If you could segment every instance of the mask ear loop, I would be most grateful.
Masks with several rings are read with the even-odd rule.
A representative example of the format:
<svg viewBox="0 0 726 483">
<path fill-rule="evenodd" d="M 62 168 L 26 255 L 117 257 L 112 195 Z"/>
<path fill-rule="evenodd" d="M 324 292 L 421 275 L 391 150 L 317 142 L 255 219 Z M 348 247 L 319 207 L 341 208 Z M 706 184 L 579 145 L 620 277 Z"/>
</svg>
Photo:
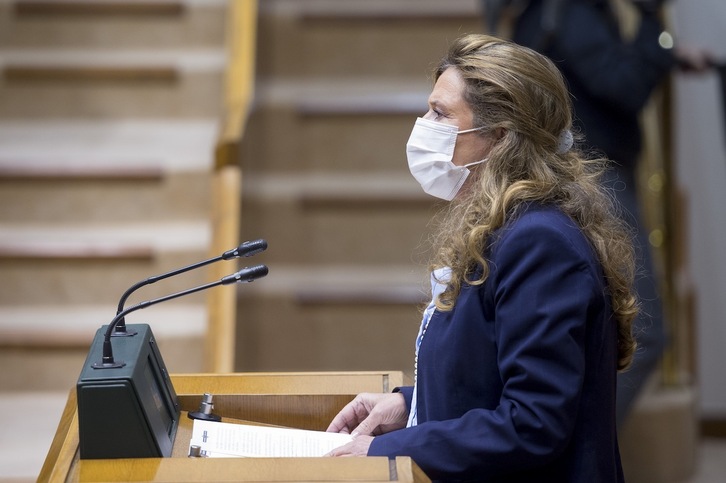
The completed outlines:
<svg viewBox="0 0 726 483">
<path fill-rule="evenodd" d="M 469 167 L 484 163 L 484 162 L 488 161 L 489 158 L 487 157 L 481 160 L 466 164 L 461 167 L 463 167 L 468 169 Z"/>
<path fill-rule="evenodd" d="M 482 127 L 478 127 L 464 130 L 458 131 L 457 130 L 457 135 L 459 134 L 463 134 L 471 132 L 478 131 L 484 129 L 483 125 Z"/>
<path fill-rule="evenodd" d="M 484 130 L 487 127 L 483 126 L 478 127 L 465 130 L 459 131 L 458 130 L 457 134 L 463 134 L 476 131 Z M 463 165 L 462 167 L 468 169 L 469 167 L 477 165 L 486 162 L 488 159 L 488 157 L 484 158 L 484 159 L 474 162 Z"/>
</svg>

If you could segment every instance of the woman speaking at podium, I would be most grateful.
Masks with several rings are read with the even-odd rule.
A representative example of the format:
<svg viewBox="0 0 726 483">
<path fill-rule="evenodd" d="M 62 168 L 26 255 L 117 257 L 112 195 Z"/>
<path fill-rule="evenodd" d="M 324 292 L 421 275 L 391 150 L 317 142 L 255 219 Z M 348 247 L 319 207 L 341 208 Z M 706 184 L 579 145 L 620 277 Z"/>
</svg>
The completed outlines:
<svg viewBox="0 0 726 483">
<path fill-rule="evenodd" d="M 636 347 L 630 328 L 638 307 L 632 288 L 634 264 L 630 237 L 616 214 L 617 207 L 598 182 L 606 161 L 588 159 L 573 147 L 571 103 L 562 76 L 551 61 L 527 48 L 489 36 L 469 35 L 455 41 L 437 69 L 428 112 L 416 121 L 406 147 L 409 169 L 428 194 L 450 201 L 435 240 L 436 253 L 432 265 L 432 300 L 425 312 L 416 342 L 415 386 L 398 388 L 392 394 L 361 394 L 339 412 L 327 430 L 355 434 L 352 442 L 331 452 L 331 456 L 409 456 L 434 480 L 470 480 L 518 482 L 623 482 L 616 432 L 615 413 L 616 373 L 628 367 Z"/>
</svg>

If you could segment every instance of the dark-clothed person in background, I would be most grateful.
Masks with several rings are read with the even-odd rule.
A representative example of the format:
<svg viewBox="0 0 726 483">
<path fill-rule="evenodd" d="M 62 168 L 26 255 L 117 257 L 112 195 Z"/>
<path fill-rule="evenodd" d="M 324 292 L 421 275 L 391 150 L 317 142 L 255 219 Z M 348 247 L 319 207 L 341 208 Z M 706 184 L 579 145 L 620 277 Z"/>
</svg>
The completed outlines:
<svg viewBox="0 0 726 483">
<path fill-rule="evenodd" d="M 639 9 L 640 23 L 632 39 L 624 39 L 614 4 L 611 0 L 528 0 L 524 9 L 515 22 L 512 40 L 543 53 L 554 61 L 565 77 L 573 99 L 575 130 L 584 136 L 584 149 L 595 149 L 614 162 L 604 180 L 624 208 L 623 216 L 636 234 L 636 291 L 641 303 L 641 312 L 633 326 L 639 348 L 631 369 L 618 377 L 618 425 L 624 422 L 639 393 L 657 366 L 666 345 L 667 338 L 659 289 L 646 228 L 639 203 L 636 176 L 642 140 L 639 116 L 654 90 L 676 66 L 689 70 L 701 71 L 709 67 L 709 57 L 704 51 L 672 47 L 672 39 L 664 30 L 658 16 L 661 0 L 630 0 Z"/>
</svg>

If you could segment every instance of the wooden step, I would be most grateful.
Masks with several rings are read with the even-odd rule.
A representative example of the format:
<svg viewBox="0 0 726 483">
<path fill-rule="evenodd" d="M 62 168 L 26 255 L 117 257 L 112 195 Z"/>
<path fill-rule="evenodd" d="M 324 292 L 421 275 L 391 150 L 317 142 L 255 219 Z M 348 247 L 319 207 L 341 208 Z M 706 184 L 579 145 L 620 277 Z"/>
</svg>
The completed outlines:
<svg viewBox="0 0 726 483">
<path fill-rule="evenodd" d="M 457 0 L 444 2 L 422 1 L 377 1 L 355 0 L 340 2 L 305 0 L 298 1 L 280 0 L 267 0 L 260 4 L 258 67 L 261 77 L 304 78 L 341 78 L 352 79 L 384 77 L 404 77 L 425 78 L 453 39 L 465 33 L 481 32 L 483 27 L 478 0 Z"/>
<path fill-rule="evenodd" d="M 182 51 L 122 51 L 100 50 L 96 51 L 0 50 L 0 64 L 3 79 L 0 85 L 0 112 L 3 119 L 127 117 L 136 116 L 142 118 L 165 117 L 218 117 L 224 66 L 226 59 L 222 49 L 197 50 Z"/>
<path fill-rule="evenodd" d="M 61 176 L 53 176 L 56 171 L 47 172 L 37 169 L 23 171 L 9 170 L 0 173 L 0 223 L 25 223 L 31 220 L 37 223 L 57 224 L 63 222 L 73 224 L 98 222 L 105 225 L 112 220 L 117 223 L 164 222 L 180 222 L 205 219 L 209 216 L 210 204 L 210 172 L 187 172 L 171 173 L 158 180 L 155 172 L 149 177 L 136 176 L 138 172 L 127 173 L 109 172 L 105 170 L 63 172 Z"/>
<path fill-rule="evenodd" d="M 43 230 L 38 224 L 47 223 L 50 229 L 65 224 L 88 233 L 87 224 L 97 222 L 103 225 L 128 222 L 134 224 L 146 222 L 182 222 L 208 219 L 210 206 L 210 181 L 213 149 L 217 122 L 202 119 L 194 121 L 158 121 L 142 122 L 126 121 L 95 123 L 90 121 L 70 122 L 42 122 L 0 123 L 0 223 L 13 225 L 30 233 Z M 27 237 L 19 241 L 28 245 Z"/>
<path fill-rule="evenodd" d="M 140 280 L 209 258 L 208 252 L 210 229 L 207 221 L 168 223 L 86 225 L 62 223 L 58 226 L 5 224 L 0 225 L 0 265 L 3 275 L 0 285 L 0 305 L 31 305 L 35 306 L 101 303 L 115 304 L 126 289 Z M 154 298 L 208 282 L 206 271 L 202 269 L 145 288 L 143 296 Z M 204 296 L 197 294 L 190 296 L 189 301 L 200 302 Z M 230 266 L 230 273 L 234 272 L 236 267 Z"/>
<path fill-rule="evenodd" d="M 133 48 L 144 49 L 191 47 L 221 47 L 224 43 L 224 28 L 226 21 L 227 2 L 223 0 L 116 1 L 102 0 L 65 1 L 0 0 L 0 47 L 36 48 L 40 47 L 61 48 L 85 47 L 104 48 Z"/>
<path fill-rule="evenodd" d="M 27 161 L 13 163 L 8 160 L 0 160 L 0 182 L 17 182 L 63 180 L 70 181 L 89 181 L 93 182 L 104 181 L 137 181 L 141 182 L 148 181 L 158 182 L 162 181 L 164 174 L 161 168 L 151 163 L 147 165 L 134 166 L 120 165 L 93 165 L 89 166 L 65 165 Z"/>
<path fill-rule="evenodd" d="M 41 306 L 21 306 L 5 305 L 0 308 L 0 348 L 78 348 L 87 349 L 97 329 L 111 322 L 116 314 L 117 307 L 116 303 L 101 305 L 81 305 L 70 307 L 63 305 Z M 126 318 L 126 323 L 147 323 L 151 325 L 155 336 L 160 339 L 168 339 L 203 336 L 206 328 L 206 317 L 203 304 L 190 304 L 185 298 L 160 304 L 129 314 Z M 126 307 L 134 306 L 134 302 L 129 302 Z M 139 293 L 145 294 L 142 289 Z M 138 299 L 138 295 L 133 296 Z"/>
<path fill-rule="evenodd" d="M 417 266 L 409 264 L 393 265 L 380 264 L 376 265 L 340 264 L 332 266 L 303 266 L 269 262 L 270 275 L 251 284 L 238 286 L 238 297 L 252 299 L 259 297 L 272 298 L 278 297 L 288 299 L 299 305 L 336 305 L 343 303 L 386 305 L 417 305 L 427 301 L 429 290 L 429 278 L 425 264 Z M 262 254 L 258 260 L 267 262 Z"/>
<path fill-rule="evenodd" d="M 0 467 L 2 471 L 0 481 L 17 483 L 36 482 L 56 431 L 71 388 L 69 387 L 58 390 L 24 391 L 16 392 L 4 391 L 0 392 L 0 425 L 5 429 L 0 435 L 0 446 L 3 450 L 0 454 Z M 18 417 L 19 414 L 32 415 L 32 417 Z"/>
<path fill-rule="evenodd" d="M 245 180 L 242 205 L 242 235 L 243 239 L 266 238 L 270 247 L 264 257 L 278 263 L 305 263 L 324 266 L 349 262 L 364 264 L 410 264 L 425 256 L 422 242 L 426 239 L 429 221 L 440 205 L 420 190 L 420 186 L 409 176 L 357 176 L 312 174 L 308 176 L 248 176 Z"/>
<path fill-rule="evenodd" d="M 184 4 L 180 1 L 153 1 L 135 2 L 126 0 L 101 2 L 97 1 L 61 0 L 50 1 L 32 0 L 16 0 L 12 2 L 16 15 L 22 17 L 60 15 L 89 15 L 93 16 L 116 15 L 126 15 L 157 16 L 162 15 L 177 16 L 182 14 L 184 10 Z"/>
<path fill-rule="evenodd" d="M 121 83 L 128 82 L 139 83 L 143 82 L 148 83 L 152 82 L 172 85 L 179 80 L 180 73 L 172 66 L 135 66 L 131 65 L 122 67 L 110 66 L 59 66 L 25 65 L 19 63 L 6 65 L 3 72 L 4 81 L 9 84 L 36 83 L 44 82 L 49 83 L 61 82 L 80 83 L 95 83 L 110 82 Z"/>
<path fill-rule="evenodd" d="M 60 223 L 56 225 L 35 223 L 15 224 L 6 223 L 0 224 L 0 243 L 8 245 L 30 243 L 37 240 L 61 244 L 101 243 L 135 245 L 147 245 L 157 252 L 168 251 L 196 251 L 209 245 L 210 229 L 208 220 L 198 220 L 185 222 L 119 224 L 111 222 L 104 224 L 74 224 Z"/>
<path fill-rule="evenodd" d="M 183 171 L 209 171 L 212 166 L 213 151 L 218 129 L 218 121 L 210 116 L 187 119 L 162 118 L 148 119 L 114 119 L 14 120 L 0 120 L 0 170 L 10 173 L 34 169 L 39 171 L 48 170 L 52 172 L 70 171 L 80 173 L 86 171 L 99 173 L 105 170 L 109 172 L 159 170 L 165 173 Z"/>
<path fill-rule="evenodd" d="M 115 68 L 122 74 L 124 69 L 153 69 L 157 68 L 172 69 L 182 74 L 201 72 L 218 71 L 224 67 L 226 59 L 224 48 L 165 49 L 145 50 L 118 49 L 91 49 L 86 46 L 85 48 L 67 49 L 0 49 L 0 64 L 4 70 L 21 67 L 54 69 L 77 69 L 79 73 L 85 68 L 90 70 L 96 68 Z M 123 74 L 120 80 L 124 80 Z"/>
<path fill-rule="evenodd" d="M 346 173 L 336 173 L 310 172 L 303 174 L 255 174 L 253 181 L 243 190 L 246 196 L 264 201 L 289 200 L 309 207 L 346 204 L 366 204 L 379 202 L 399 202 L 426 208 L 430 207 L 434 199 L 424 193 L 420 186 L 410 174 L 380 174 L 369 170 L 367 174 L 350 175 Z"/>
<path fill-rule="evenodd" d="M 420 321 L 420 308 L 427 297 L 425 286 L 429 281 L 413 271 L 410 266 L 364 267 L 351 264 L 344 266 L 322 268 L 311 266 L 277 266 L 271 263 L 269 275 L 264 279 L 238 288 L 237 370 L 369 370 L 386 366 L 409 372 L 412 368 L 414 342 Z"/>
<path fill-rule="evenodd" d="M 427 102 L 432 86 L 431 80 L 426 75 L 402 79 L 390 77 L 383 77 L 372 79 L 352 80 L 328 79 L 311 81 L 306 79 L 293 80 L 273 78 L 267 79 L 256 88 L 256 110 L 287 108 L 292 110 L 304 120 L 319 116 L 375 116 L 405 114 L 424 114 L 428 108 Z"/>
<path fill-rule="evenodd" d="M 12 240 L 0 242 L 0 259 L 11 260 L 43 260 L 92 261 L 109 260 L 134 262 L 138 260 L 149 261 L 153 260 L 153 249 L 149 244 L 133 243 L 120 243 L 112 241 L 107 243 L 75 241 L 59 242 L 52 240 L 48 241 L 32 240 L 17 241 Z"/>
<path fill-rule="evenodd" d="M 431 86 L 430 70 L 452 40 L 467 31 L 481 31 L 477 0 L 450 1 L 352 0 L 344 2 L 323 0 L 271 0 L 260 3 L 256 105 L 247 127 L 242 158 L 245 173 L 242 206 L 242 237 L 265 237 L 271 247 L 259 258 L 271 268 L 267 278 L 238 289 L 237 370 L 365 370 L 378 365 L 408 371 L 412 370 L 414 342 L 420 322 L 420 310 L 428 291 L 426 240 L 432 215 L 442 206 L 425 194 L 408 171 L 404 148 L 417 116 L 425 114 Z"/>
<path fill-rule="evenodd" d="M 288 300 L 276 298 L 272 299 L 263 298 L 250 303 L 244 299 L 239 300 L 236 352 L 236 371 L 277 371 L 382 370 L 386 367 L 410 373 L 413 367 L 414 343 L 420 323 L 420 313 L 415 305 L 377 305 L 373 304 L 347 305 L 317 305 L 302 308 Z"/>
<path fill-rule="evenodd" d="M 380 80 L 376 82 L 343 82 L 331 81 L 318 84 L 310 82 L 290 83 L 271 80 L 260 85 L 257 91 L 256 109 L 250 118 L 246 132 L 243 161 L 246 172 L 285 173 L 332 172 L 358 174 L 376 172 L 402 175 L 408 172 L 405 156 L 405 144 L 417 117 L 426 113 L 430 85 L 425 81 L 416 83 Z M 282 134 L 286 142 L 279 142 Z"/>
<path fill-rule="evenodd" d="M 14 369 L 0 373 L 0 387 L 5 391 L 62 390 L 73 387 L 79 375 L 92 341 L 98 328 L 112 321 L 116 313 L 116 303 L 100 306 L 77 306 L 71 307 L 59 305 L 47 307 L 7 306 L 0 307 L 0 364 Z M 204 303 L 171 302 L 128 314 L 127 323 L 145 323 L 151 326 L 160 350 L 169 371 L 175 373 L 198 372 L 203 370 L 203 353 L 207 322 Z"/>
<path fill-rule="evenodd" d="M 345 18 L 349 17 L 374 19 L 387 18 L 404 18 L 408 19 L 423 18 L 465 17 L 479 13 L 481 3 L 477 0 L 449 0 L 445 3 L 438 0 L 347 0 L 343 2 L 336 0 L 270 0 L 264 2 L 263 6 L 266 12 L 281 16 L 293 14 L 307 18 Z"/>
</svg>

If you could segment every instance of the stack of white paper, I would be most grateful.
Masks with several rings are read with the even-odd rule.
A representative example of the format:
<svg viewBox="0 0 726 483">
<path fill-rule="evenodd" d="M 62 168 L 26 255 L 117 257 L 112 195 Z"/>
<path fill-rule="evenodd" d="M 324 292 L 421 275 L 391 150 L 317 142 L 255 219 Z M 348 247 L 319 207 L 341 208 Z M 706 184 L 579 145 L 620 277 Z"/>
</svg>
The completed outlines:
<svg viewBox="0 0 726 483">
<path fill-rule="evenodd" d="M 352 441 L 352 436 L 345 434 L 261 426 L 195 420 L 190 447 L 194 445 L 201 447 L 202 456 L 211 457 L 318 457 L 323 456 L 333 449 Z"/>
</svg>

